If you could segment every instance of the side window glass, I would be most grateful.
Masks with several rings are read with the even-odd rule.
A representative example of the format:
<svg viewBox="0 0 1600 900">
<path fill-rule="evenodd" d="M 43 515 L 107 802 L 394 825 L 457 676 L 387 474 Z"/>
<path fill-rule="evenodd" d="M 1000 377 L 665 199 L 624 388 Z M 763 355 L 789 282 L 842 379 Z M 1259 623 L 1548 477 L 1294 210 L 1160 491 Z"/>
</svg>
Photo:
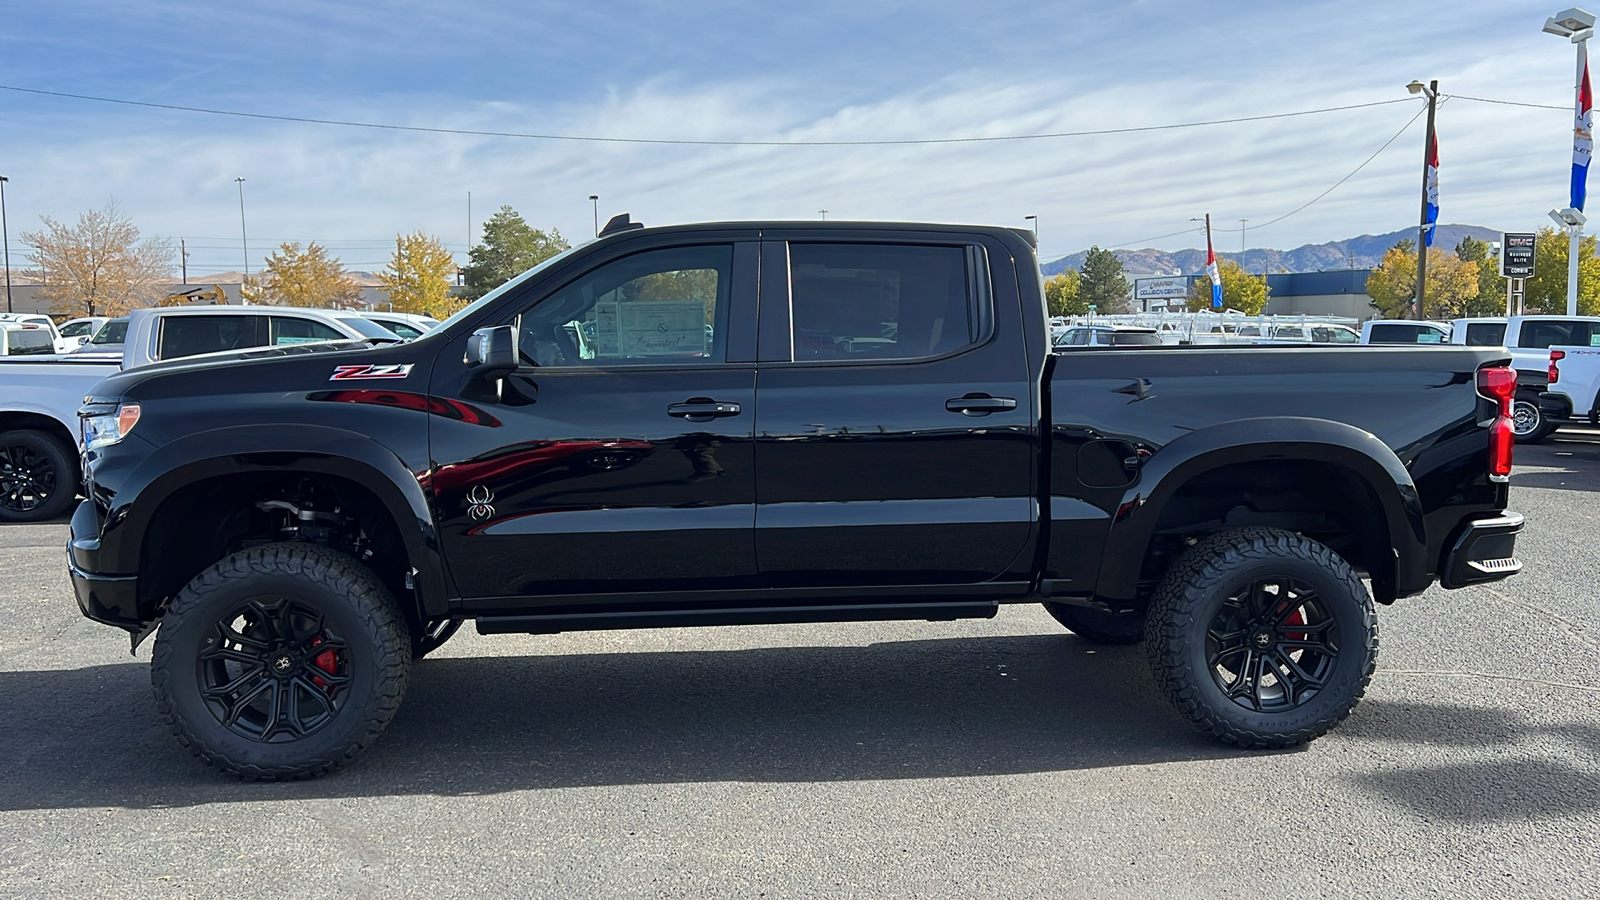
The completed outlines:
<svg viewBox="0 0 1600 900">
<path fill-rule="evenodd" d="M 276 346 L 322 341 L 345 340 L 346 336 L 330 326 L 315 320 L 273 316 L 271 320 L 271 345 Z"/>
<path fill-rule="evenodd" d="M 174 359 L 201 354 L 248 348 L 262 345 L 258 335 L 259 315 L 194 315 L 163 317 L 160 322 L 160 337 L 157 356 L 161 359 Z"/>
<path fill-rule="evenodd" d="M 796 244 L 790 244 L 793 345 L 795 361 L 922 358 L 956 350 L 977 340 L 966 247 L 875 244 Z"/>
<path fill-rule="evenodd" d="M 541 366 L 589 366 L 631 364 L 698 364 L 725 358 L 725 331 L 733 253 L 731 245 L 704 245 L 646 251 L 606 263 L 549 295 L 519 317 L 519 352 L 526 364 Z"/>
</svg>

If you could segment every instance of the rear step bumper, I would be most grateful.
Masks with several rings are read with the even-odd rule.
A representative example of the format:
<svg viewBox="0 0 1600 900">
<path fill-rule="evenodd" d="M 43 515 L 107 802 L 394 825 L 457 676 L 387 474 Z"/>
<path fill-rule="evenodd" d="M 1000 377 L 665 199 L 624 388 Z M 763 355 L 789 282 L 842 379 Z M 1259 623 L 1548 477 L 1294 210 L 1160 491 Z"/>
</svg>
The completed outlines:
<svg viewBox="0 0 1600 900">
<path fill-rule="evenodd" d="M 1494 518 L 1475 520 L 1469 524 L 1446 556 L 1441 574 L 1441 585 L 1448 589 L 1503 579 L 1522 571 L 1523 563 L 1515 556 L 1515 542 L 1524 525 L 1523 515 L 1507 511 Z"/>
</svg>

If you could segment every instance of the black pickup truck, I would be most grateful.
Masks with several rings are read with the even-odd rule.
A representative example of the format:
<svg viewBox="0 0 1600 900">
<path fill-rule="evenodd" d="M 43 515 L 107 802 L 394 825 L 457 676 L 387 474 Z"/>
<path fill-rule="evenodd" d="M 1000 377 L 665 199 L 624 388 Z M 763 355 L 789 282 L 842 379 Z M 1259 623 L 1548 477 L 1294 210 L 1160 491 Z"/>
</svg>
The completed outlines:
<svg viewBox="0 0 1600 900">
<path fill-rule="evenodd" d="M 424 338 L 399 346 L 312 345 L 243 352 L 231 363 L 163 363 L 103 380 L 82 409 L 87 497 L 70 521 L 69 568 L 83 614 L 131 632 L 134 646 L 160 626 L 151 667 L 158 707 L 178 738 L 209 764 L 251 779 L 315 776 L 360 753 L 396 713 L 412 665 L 470 618 L 483 634 L 723 624 L 992 617 L 1001 603 L 1039 603 L 1085 640 L 1146 643 L 1157 680 L 1183 716 L 1214 736 L 1244 747 L 1289 747 L 1327 732 L 1353 709 L 1375 669 L 1377 602 L 1506 577 L 1520 569 L 1513 547 L 1523 519 L 1506 510 L 1515 376 L 1500 348 L 1097 347 L 1051 353 L 1035 248 L 1028 232 L 994 227 L 841 223 L 712 224 L 646 229 L 620 216 L 596 240 L 547 261 L 460 312 Z"/>
</svg>

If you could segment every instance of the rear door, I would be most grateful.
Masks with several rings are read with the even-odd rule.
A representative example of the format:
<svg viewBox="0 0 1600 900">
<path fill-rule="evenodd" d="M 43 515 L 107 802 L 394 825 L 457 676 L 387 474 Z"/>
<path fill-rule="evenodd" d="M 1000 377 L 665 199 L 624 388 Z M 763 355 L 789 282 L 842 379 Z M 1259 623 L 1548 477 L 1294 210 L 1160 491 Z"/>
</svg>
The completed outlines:
<svg viewBox="0 0 1600 900">
<path fill-rule="evenodd" d="M 914 233 L 853 240 L 768 233 L 762 247 L 759 380 L 755 426 L 757 471 L 756 552 L 764 585 L 796 588 L 883 585 L 969 585 L 1004 577 L 1029 542 L 1035 517 L 1033 443 L 1037 418 L 1018 318 L 1018 291 L 1008 255 L 999 244 Z M 1000 277 L 991 278 L 990 258 L 1001 259 Z"/>
</svg>

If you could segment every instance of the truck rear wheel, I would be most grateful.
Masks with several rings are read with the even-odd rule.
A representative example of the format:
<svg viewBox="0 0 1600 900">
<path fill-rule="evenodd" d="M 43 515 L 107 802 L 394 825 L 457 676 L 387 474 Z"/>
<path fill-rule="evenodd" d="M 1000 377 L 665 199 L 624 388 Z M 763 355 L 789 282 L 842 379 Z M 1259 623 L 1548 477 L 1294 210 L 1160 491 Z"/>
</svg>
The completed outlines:
<svg viewBox="0 0 1600 900">
<path fill-rule="evenodd" d="M 1544 415 L 1539 406 L 1537 396 L 1519 395 L 1514 399 L 1512 420 L 1514 439 L 1517 443 L 1540 443 L 1556 430 L 1557 423 Z"/>
<path fill-rule="evenodd" d="M 1283 748 L 1305 743 L 1336 727 L 1357 705 L 1373 673 L 1378 645 L 1377 625 L 1370 596 L 1348 563 L 1324 545 L 1281 529 L 1250 527 L 1220 531 L 1200 541 L 1177 560 L 1159 585 L 1148 617 L 1146 641 L 1155 678 L 1181 714 L 1201 730 L 1225 742 L 1246 748 Z"/>
<path fill-rule="evenodd" d="M 16 430 L 0 434 L 0 522 L 38 522 L 59 518 L 67 513 L 77 496 L 78 476 L 75 454 L 50 435 L 37 430 Z"/>
<path fill-rule="evenodd" d="M 1062 625 L 1079 636 L 1093 643 L 1119 645 L 1129 645 L 1139 643 L 1144 637 L 1144 617 L 1133 613 L 1117 613 L 1066 604 L 1046 602 L 1044 607 Z"/>
<path fill-rule="evenodd" d="M 282 780 L 317 776 L 353 758 L 380 735 L 397 710 L 408 681 L 412 640 L 390 594 L 377 577 L 350 557 L 318 545 L 279 542 L 233 554 L 200 574 L 183 589 L 163 618 L 151 664 L 158 709 L 177 739 L 208 764 L 248 780 Z"/>
</svg>

